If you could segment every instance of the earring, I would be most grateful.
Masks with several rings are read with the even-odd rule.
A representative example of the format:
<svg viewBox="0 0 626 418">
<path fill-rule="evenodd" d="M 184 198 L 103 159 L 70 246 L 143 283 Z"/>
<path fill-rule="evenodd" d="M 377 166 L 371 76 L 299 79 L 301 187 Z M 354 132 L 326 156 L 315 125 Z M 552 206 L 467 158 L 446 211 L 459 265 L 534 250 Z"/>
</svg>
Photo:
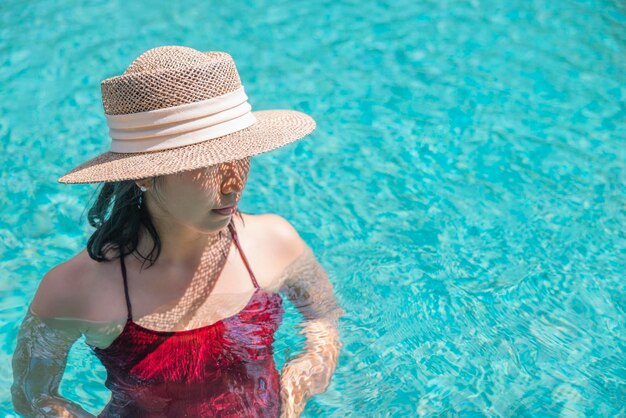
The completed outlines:
<svg viewBox="0 0 626 418">
<path fill-rule="evenodd" d="M 144 186 L 140 186 L 140 190 L 143 192 L 144 192 L 148 189 Z"/>
</svg>

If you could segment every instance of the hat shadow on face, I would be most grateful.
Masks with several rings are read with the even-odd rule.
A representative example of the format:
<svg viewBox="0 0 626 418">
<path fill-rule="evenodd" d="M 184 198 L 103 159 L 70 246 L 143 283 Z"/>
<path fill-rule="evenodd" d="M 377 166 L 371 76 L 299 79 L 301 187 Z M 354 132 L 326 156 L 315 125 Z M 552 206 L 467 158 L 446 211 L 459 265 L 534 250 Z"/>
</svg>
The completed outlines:
<svg viewBox="0 0 626 418">
<path fill-rule="evenodd" d="M 185 171 L 163 176 L 160 176 L 160 184 L 169 187 L 179 187 L 187 183 L 191 183 L 203 193 L 213 194 L 212 198 L 219 207 L 229 206 L 237 203 L 242 192 L 247 182 L 249 176 L 251 157 L 244 158 L 224 163 L 220 163 L 192 170 Z M 142 181 L 137 181 L 138 184 L 144 184 L 149 182 L 149 178 Z"/>
<path fill-rule="evenodd" d="M 249 176 L 250 166 L 250 157 L 240 159 L 225 163 L 216 164 L 208 167 L 133 181 L 136 185 L 132 186 L 139 196 L 137 198 L 151 225 L 143 228 L 153 226 L 164 233 L 171 230 L 172 225 L 178 225 L 207 233 L 223 231 L 227 224 L 228 217 L 211 211 L 231 206 L 238 206 Z M 145 191 L 140 191 L 140 187 L 145 187 Z M 128 205 L 132 205 L 134 201 L 128 201 Z M 236 208 L 235 213 L 240 209 Z"/>
<path fill-rule="evenodd" d="M 198 170 L 194 170 L 192 176 L 192 180 L 201 182 L 204 189 L 211 190 L 216 189 L 224 195 L 241 192 L 245 186 L 248 178 L 251 158 L 246 156 L 245 158 L 223 163 L 216 164 L 210 167 Z M 224 202 L 227 204 L 236 202 Z"/>
</svg>

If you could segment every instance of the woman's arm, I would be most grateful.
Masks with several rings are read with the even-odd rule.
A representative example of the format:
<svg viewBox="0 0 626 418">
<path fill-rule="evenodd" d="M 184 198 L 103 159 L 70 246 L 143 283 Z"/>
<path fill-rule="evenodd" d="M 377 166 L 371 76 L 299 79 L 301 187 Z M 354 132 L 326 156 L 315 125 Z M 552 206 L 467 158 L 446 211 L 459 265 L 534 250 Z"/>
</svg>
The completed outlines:
<svg viewBox="0 0 626 418">
<path fill-rule="evenodd" d="M 58 390 L 64 372 L 69 351 L 74 342 L 81 336 L 79 320 L 67 319 L 75 308 L 71 291 L 72 287 L 66 278 L 72 276 L 67 269 L 67 265 L 60 265 L 48 272 L 42 280 L 35 296 L 19 328 L 16 347 L 12 360 L 13 375 L 14 379 L 11 388 L 12 400 L 15 411 L 23 417 L 95 417 L 78 405 L 60 396 Z"/>
<path fill-rule="evenodd" d="M 58 392 L 59 385 L 64 371 L 69 350 L 74 342 L 80 337 L 80 333 L 72 330 L 64 320 L 59 320 L 39 317 L 29 309 L 18 331 L 17 345 L 12 360 L 14 380 L 11 389 L 12 399 L 15 411 L 25 417 L 94 417 L 78 405 L 60 396 Z"/>
<path fill-rule="evenodd" d="M 331 283 L 325 270 L 318 261 L 309 246 L 304 243 L 296 232 L 292 232 L 294 236 L 292 246 L 299 254 L 284 272 L 280 292 L 286 294 L 305 319 L 300 325 L 302 334 L 306 337 L 305 348 L 303 352 L 286 363 L 281 372 L 281 397 L 283 405 L 281 417 L 298 417 L 304 409 L 306 403 L 311 396 L 324 392 L 329 385 L 336 368 L 341 346 L 337 325 L 338 319 L 346 313 L 337 303 Z"/>
</svg>

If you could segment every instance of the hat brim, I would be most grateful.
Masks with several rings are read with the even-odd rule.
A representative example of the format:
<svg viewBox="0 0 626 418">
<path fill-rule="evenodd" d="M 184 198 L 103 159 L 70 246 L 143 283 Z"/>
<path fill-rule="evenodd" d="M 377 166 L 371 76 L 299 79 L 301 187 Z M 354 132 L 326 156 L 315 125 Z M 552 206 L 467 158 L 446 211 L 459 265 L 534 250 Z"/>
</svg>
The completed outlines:
<svg viewBox="0 0 626 418">
<path fill-rule="evenodd" d="M 302 112 L 292 110 L 280 109 L 252 111 L 257 120 L 252 126 L 224 136 L 199 143 L 165 150 L 137 153 L 125 153 L 105 152 L 79 165 L 58 179 L 60 183 L 73 184 L 107 182 L 139 179 L 191 170 L 216 164 L 244 158 L 273 150 L 291 143 L 304 137 L 314 131 L 316 123 L 312 117 Z"/>
</svg>

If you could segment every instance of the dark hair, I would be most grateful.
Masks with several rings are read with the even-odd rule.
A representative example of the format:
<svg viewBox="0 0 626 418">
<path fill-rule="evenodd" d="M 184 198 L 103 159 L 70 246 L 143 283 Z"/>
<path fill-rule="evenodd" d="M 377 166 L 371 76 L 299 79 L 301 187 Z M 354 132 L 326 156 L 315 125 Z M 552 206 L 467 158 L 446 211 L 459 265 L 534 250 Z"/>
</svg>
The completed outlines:
<svg viewBox="0 0 626 418">
<path fill-rule="evenodd" d="M 126 255 L 135 253 L 138 258 L 143 260 L 143 263 L 149 262 L 148 268 L 155 263 L 161 251 L 161 242 L 146 205 L 141 202 L 142 194 L 134 180 L 126 180 L 117 182 L 106 182 L 101 185 L 99 193 L 97 188 L 94 194 L 98 194 L 96 200 L 89 210 L 87 217 L 89 224 L 96 229 L 88 240 L 87 249 L 89 256 L 98 262 L 109 261 Z M 146 255 L 140 253 L 137 249 L 139 241 L 139 234 L 143 232 L 147 232 L 150 236 L 154 245 L 151 251 Z M 158 194 L 158 190 L 156 186 L 161 184 L 162 177 L 153 177 L 153 191 Z M 106 251 L 112 248 L 116 249 L 118 254 L 110 259 L 105 256 Z M 243 223 L 243 218 L 241 213 L 238 209 L 233 216 L 239 216 Z M 219 231 L 220 236 L 226 232 Z"/>
</svg>

